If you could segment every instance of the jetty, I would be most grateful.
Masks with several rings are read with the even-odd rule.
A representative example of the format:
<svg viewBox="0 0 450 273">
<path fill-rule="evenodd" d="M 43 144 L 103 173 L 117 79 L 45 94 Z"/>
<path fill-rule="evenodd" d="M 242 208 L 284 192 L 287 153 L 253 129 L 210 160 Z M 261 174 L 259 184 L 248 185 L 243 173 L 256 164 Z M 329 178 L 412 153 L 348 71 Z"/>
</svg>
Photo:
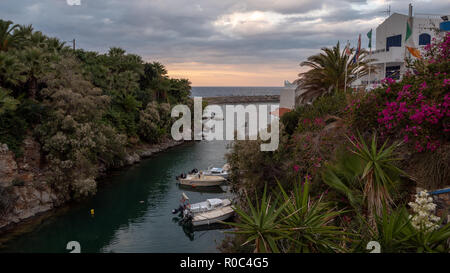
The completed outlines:
<svg viewBox="0 0 450 273">
<path fill-rule="evenodd" d="M 206 101 L 210 104 L 229 104 L 248 103 L 252 103 L 273 102 L 277 102 L 277 104 L 280 100 L 280 96 L 278 95 L 263 95 L 259 96 L 228 96 L 206 97 L 202 99 Z"/>
</svg>

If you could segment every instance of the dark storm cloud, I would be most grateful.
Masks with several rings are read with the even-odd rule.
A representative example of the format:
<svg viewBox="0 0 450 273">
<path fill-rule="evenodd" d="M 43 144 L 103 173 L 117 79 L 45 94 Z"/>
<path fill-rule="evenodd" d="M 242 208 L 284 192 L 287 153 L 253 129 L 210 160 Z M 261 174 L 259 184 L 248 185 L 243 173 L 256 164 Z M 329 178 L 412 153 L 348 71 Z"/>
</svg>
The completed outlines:
<svg viewBox="0 0 450 273">
<path fill-rule="evenodd" d="M 376 5 L 375 1 L 353 0 L 278 0 L 224 0 L 220 1 L 206 0 L 130 0 L 126 1 L 112 0 L 81 0 L 81 6 L 68 6 L 65 0 L 2 0 L 0 4 L 0 18 L 12 20 L 20 24 L 32 24 L 38 30 L 66 41 L 76 37 L 79 47 L 104 52 L 111 46 L 120 46 L 130 52 L 140 54 L 150 61 L 156 59 L 166 62 L 195 62 L 215 64 L 244 62 L 251 64 L 278 62 L 298 62 L 308 56 L 312 50 L 348 40 L 355 41 L 358 33 L 365 33 L 368 29 L 377 27 L 376 20 L 382 20 L 384 10 L 387 5 Z M 448 2 L 444 0 L 431 1 L 416 1 L 415 5 L 416 12 L 431 13 L 450 12 Z M 406 13 L 409 0 L 391 2 L 392 12 L 396 11 Z"/>
</svg>

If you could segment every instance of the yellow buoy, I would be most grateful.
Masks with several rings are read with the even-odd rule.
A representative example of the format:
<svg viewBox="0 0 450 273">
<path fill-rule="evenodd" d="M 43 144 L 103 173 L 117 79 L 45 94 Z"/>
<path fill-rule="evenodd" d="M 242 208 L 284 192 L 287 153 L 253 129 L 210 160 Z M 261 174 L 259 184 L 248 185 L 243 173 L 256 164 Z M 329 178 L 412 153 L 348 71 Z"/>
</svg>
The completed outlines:
<svg viewBox="0 0 450 273">
<path fill-rule="evenodd" d="M 90 213 L 91 211 L 91 215 L 94 215 L 94 209 L 91 209 Z"/>
</svg>

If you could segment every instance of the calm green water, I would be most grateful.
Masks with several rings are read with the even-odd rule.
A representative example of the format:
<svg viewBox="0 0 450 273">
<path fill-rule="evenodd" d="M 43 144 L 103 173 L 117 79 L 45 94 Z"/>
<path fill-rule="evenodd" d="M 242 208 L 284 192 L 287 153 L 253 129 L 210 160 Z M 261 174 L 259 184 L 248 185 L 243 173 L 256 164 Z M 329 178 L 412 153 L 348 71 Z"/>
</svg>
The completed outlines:
<svg viewBox="0 0 450 273">
<path fill-rule="evenodd" d="M 176 222 L 171 210 L 177 207 L 180 199 L 181 191 L 187 193 L 192 202 L 199 202 L 211 197 L 225 197 L 226 193 L 209 193 L 193 192 L 177 187 L 174 176 L 194 168 L 205 169 L 210 165 L 221 166 L 226 162 L 224 156 L 227 151 L 226 142 L 221 141 L 186 144 L 168 150 L 127 169 L 115 173 L 102 181 L 97 195 L 80 203 L 71 206 L 57 213 L 38 224 L 34 224 L 31 231 L 8 241 L 0 248 L 0 252 L 68 252 L 65 247 L 69 241 L 78 241 L 81 245 L 81 252 L 219 252 L 216 248 L 225 236 L 224 230 L 213 230 L 186 232 Z M 95 209 L 95 217 L 90 215 L 90 209 Z"/>
</svg>

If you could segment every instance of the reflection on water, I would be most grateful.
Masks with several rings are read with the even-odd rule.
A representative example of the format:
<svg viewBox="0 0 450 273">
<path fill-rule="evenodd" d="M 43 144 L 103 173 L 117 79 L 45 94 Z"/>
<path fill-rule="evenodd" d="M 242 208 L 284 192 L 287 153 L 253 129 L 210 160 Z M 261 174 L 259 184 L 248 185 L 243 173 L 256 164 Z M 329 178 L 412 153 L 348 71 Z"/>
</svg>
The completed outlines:
<svg viewBox="0 0 450 273">
<path fill-rule="evenodd" d="M 35 226 L 32 231 L 21 235 L 14 239 L 7 241 L 0 252 L 67 252 L 66 247 L 67 241 L 80 241 L 82 252 L 217 252 L 216 243 L 221 241 L 225 237 L 222 229 L 206 230 L 202 231 L 190 230 L 178 224 L 171 212 L 172 209 L 178 206 L 181 192 L 186 190 L 178 187 L 174 178 L 178 174 L 194 168 L 205 169 L 210 165 L 221 166 L 225 163 L 226 142 L 219 141 L 186 144 L 157 155 L 127 169 L 114 173 L 99 183 L 101 187 L 96 196 L 82 202 L 73 205 L 68 209 L 44 220 Z M 188 194 L 192 203 L 199 202 L 211 197 L 225 198 L 225 193 L 219 188 L 209 192 L 191 191 Z M 95 216 L 90 215 L 90 209 L 95 209 Z"/>
</svg>

